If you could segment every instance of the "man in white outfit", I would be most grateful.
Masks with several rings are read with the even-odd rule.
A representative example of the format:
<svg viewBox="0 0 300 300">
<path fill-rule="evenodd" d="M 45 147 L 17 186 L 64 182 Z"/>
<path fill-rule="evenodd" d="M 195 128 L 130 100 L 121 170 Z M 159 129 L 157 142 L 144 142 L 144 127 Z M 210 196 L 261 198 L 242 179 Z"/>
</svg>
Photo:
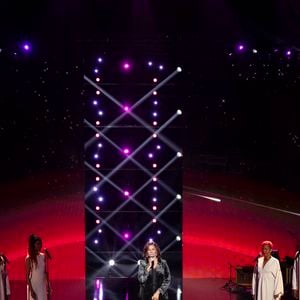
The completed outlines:
<svg viewBox="0 0 300 300">
<path fill-rule="evenodd" d="M 296 252 L 294 262 L 292 280 L 292 285 L 293 295 L 296 299 L 300 299 L 300 293 L 299 289 L 300 277 L 299 278 L 300 270 L 300 259 L 299 261 L 300 250 Z"/>
<path fill-rule="evenodd" d="M 262 249 L 262 257 L 258 258 L 257 263 L 254 269 L 252 283 L 252 295 L 255 300 L 279 300 L 284 293 L 283 283 L 281 270 L 279 261 L 271 255 L 273 246 L 272 242 L 268 241 L 264 241 L 261 245 Z"/>
</svg>

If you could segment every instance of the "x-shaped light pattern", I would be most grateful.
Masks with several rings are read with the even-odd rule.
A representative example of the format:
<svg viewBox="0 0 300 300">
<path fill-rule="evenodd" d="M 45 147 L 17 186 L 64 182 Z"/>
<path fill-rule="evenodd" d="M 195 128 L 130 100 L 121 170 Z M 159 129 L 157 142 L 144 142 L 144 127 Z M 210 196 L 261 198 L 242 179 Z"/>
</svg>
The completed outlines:
<svg viewBox="0 0 300 300">
<path fill-rule="evenodd" d="M 120 151 L 120 147 L 111 140 L 105 133 L 116 124 L 129 114 L 145 128 L 149 130 L 153 134 L 159 135 L 158 137 L 174 151 L 179 152 L 179 148 L 160 132 L 165 128 L 174 120 L 179 113 L 174 115 L 157 130 L 155 130 L 141 118 L 133 112 L 133 109 L 137 107 L 141 104 L 156 91 L 165 84 L 179 72 L 181 72 L 181 68 L 177 68 L 174 72 L 148 92 L 133 105 L 130 112 L 123 113 L 100 131 L 85 119 L 85 124 L 101 135 L 104 138 L 115 148 Z M 152 180 L 153 176 L 157 177 L 162 172 L 176 159 L 176 157 L 172 159 L 162 168 L 156 174 L 152 174 L 149 170 L 140 164 L 134 157 L 143 147 L 147 145 L 150 140 L 154 137 L 150 136 L 130 155 L 126 159 L 113 169 L 110 173 L 105 176 L 87 162 L 84 163 L 89 169 L 101 176 L 103 180 L 97 184 L 97 189 L 98 188 L 107 181 L 109 183 L 122 193 L 122 189 L 112 182 L 110 178 L 117 172 L 130 160 L 148 175 L 151 178 L 137 190 L 127 201 L 130 200 L 140 207 L 152 217 L 156 216 L 134 198 L 135 196 L 145 188 Z M 127 241 L 121 249 L 119 249 L 114 258 L 117 258 L 127 247 L 131 246 L 138 252 L 139 250 L 134 247 L 133 243 L 153 222 L 149 222 L 146 226 L 129 241 Z M 104 224 L 110 228 L 116 235 L 122 238 L 118 231 L 111 226 L 108 221 L 125 206 L 129 202 L 124 202 L 111 214 L 104 219 L 103 218 L 100 226 Z M 101 87 L 85 76 L 84 79 L 88 82 L 117 105 L 122 108 L 121 103 Z M 160 217 L 165 212 L 179 199 L 176 196 L 173 201 L 168 204 L 156 217 Z M 176 193 L 166 184 L 161 179 L 158 183 L 174 196 Z M 96 138 L 92 137 L 85 145 L 85 149 L 92 145 Z M 175 234 L 177 234 L 175 230 L 163 221 L 165 226 Z M 100 218 L 96 213 L 94 213 L 87 205 L 86 207 L 95 217 Z M 92 191 L 90 190 L 86 195 L 86 199 L 91 195 Z M 99 226 L 87 235 L 90 237 Z M 101 261 L 103 260 L 99 257 Z"/>
</svg>

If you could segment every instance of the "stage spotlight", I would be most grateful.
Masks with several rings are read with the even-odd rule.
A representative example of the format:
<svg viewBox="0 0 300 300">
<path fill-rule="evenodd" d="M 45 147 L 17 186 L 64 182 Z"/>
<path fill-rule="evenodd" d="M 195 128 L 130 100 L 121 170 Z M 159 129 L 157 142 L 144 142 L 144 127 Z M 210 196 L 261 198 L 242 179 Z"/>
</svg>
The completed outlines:
<svg viewBox="0 0 300 300">
<path fill-rule="evenodd" d="M 103 145 L 100 143 L 98 144 L 98 148 L 102 148 Z"/>
<path fill-rule="evenodd" d="M 95 179 L 96 181 L 100 181 L 100 177 L 97 176 Z"/>
<path fill-rule="evenodd" d="M 94 73 L 97 74 L 98 74 L 99 70 L 98 69 L 94 69 Z"/>
<path fill-rule="evenodd" d="M 153 114 L 153 117 L 157 117 L 158 113 L 157 115 L 157 112 L 153 112 L 152 116 Z"/>
<path fill-rule="evenodd" d="M 153 181 L 156 182 L 157 182 L 157 177 L 153 177 Z"/>
<path fill-rule="evenodd" d="M 285 55 L 289 57 L 292 53 L 291 50 L 287 50 L 285 54 L 287 54 Z"/>
<path fill-rule="evenodd" d="M 100 78 L 98 76 L 96 79 L 96 82 L 100 82 Z"/>
<path fill-rule="evenodd" d="M 94 241 L 95 244 L 98 244 L 99 242 L 96 238 Z"/>
<path fill-rule="evenodd" d="M 182 291 L 181 288 L 177 288 L 177 300 L 180 300 L 181 298 Z"/>
<path fill-rule="evenodd" d="M 252 51 L 255 55 L 256 54 L 258 53 L 257 49 L 253 49 Z"/>
<path fill-rule="evenodd" d="M 158 122 L 157 121 L 153 121 L 153 126 L 157 126 L 158 124 Z"/>
<path fill-rule="evenodd" d="M 237 50 L 240 52 L 244 51 L 245 50 L 245 46 L 242 44 L 238 44 L 237 46 Z"/>
<path fill-rule="evenodd" d="M 183 156 L 181 152 L 177 152 L 177 157 L 182 157 Z"/>
<path fill-rule="evenodd" d="M 156 83 L 158 81 L 157 78 L 153 78 L 153 82 Z"/>
<path fill-rule="evenodd" d="M 152 66 L 153 64 L 153 62 L 152 61 L 148 61 L 148 66 Z"/>
<path fill-rule="evenodd" d="M 177 236 L 176 237 L 176 241 L 181 241 L 181 237 L 179 235 Z"/>
<path fill-rule="evenodd" d="M 98 229 L 98 233 L 102 233 L 102 229 Z"/>
<path fill-rule="evenodd" d="M 122 67 L 124 71 L 129 71 L 131 68 L 131 64 L 128 62 L 123 62 Z"/>
<path fill-rule="evenodd" d="M 182 115 L 182 111 L 179 109 L 178 108 L 177 113 L 178 115 Z"/>
<path fill-rule="evenodd" d="M 22 50 L 27 53 L 31 52 L 32 48 L 31 44 L 30 43 L 26 41 L 27 42 L 23 42 L 21 48 L 22 46 Z"/>
<path fill-rule="evenodd" d="M 96 121 L 96 125 L 99 126 L 100 125 L 100 121 Z"/>
<path fill-rule="evenodd" d="M 123 109 L 125 112 L 129 112 L 130 111 L 130 107 L 127 105 L 126 104 L 123 108 Z"/>
<path fill-rule="evenodd" d="M 155 219 L 154 217 L 152 220 L 153 223 L 156 223 L 157 221 L 156 217 Z"/>
<path fill-rule="evenodd" d="M 153 168 L 157 168 L 157 164 L 155 162 L 152 166 Z"/>
<path fill-rule="evenodd" d="M 153 103 L 154 105 L 158 105 L 158 101 L 156 99 Z"/>
<path fill-rule="evenodd" d="M 182 68 L 181 67 L 177 67 L 177 72 L 182 72 Z"/>
<path fill-rule="evenodd" d="M 157 138 L 157 134 L 154 133 L 152 136 L 153 138 Z"/>
<path fill-rule="evenodd" d="M 154 212 L 155 211 L 157 210 L 157 206 L 153 206 L 152 208 Z"/>
<path fill-rule="evenodd" d="M 100 91 L 98 89 L 96 92 L 96 95 L 100 95 Z"/>
<path fill-rule="evenodd" d="M 161 234 L 161 230 L 157 230 L 157 234 L 160 235 Z"/>
<path fill-rule="evenodd" d="M 104 60 L 100 57 L 96 60 L 100 63 L 104 62 L 102 61 Z"/>
<path fill-rule="evenodd" d="M 99 198 L 98 196 L 98 201 L 101 202 L 103 202 L 103 198 L 104 199 L 101 195 Z"/>
<path fill-rule="evenodd" d="M 151 153 L 149 153 L 148 156 L 149 158 L 153 158 L 153 154 Z"/>
<path fill-rule="evenodd" d="M 153 95 L 157 96 L 155 95 L 157 95 L 157 91 L 153 91 Z"/>
<path fill-rule="evenodd" d="M 96 221 L 96 224 L 100 224 L 100 220 L 98 218 Z"/>
<path fill-rule="evenodd" d="M 130 195 L 129 191 L 125 190 L 124 192 L 124 196 L 128 197 Z"/>
<path fill-rule="evenodd" d="M 158 187 L 157 189 L 157 186 L 154 186 L 153 189 L 155 191 L 157 191 Z"/>
<path fill-rule="evenodd" d="M 98 207 L 97 205 L 95 209 L 97 210 L 95 211 L 97 211 L 101 210 L 100 209 L 99 205 Z"/>
<path fill-rule="evenodd" d="M 100 164 L 98 164 L 100 163 L 96 164 L 96 168 L 100 168 Z"/>
<path fill-rule="evenodd" d="M 157 198 L 154 197 L 152 200 L 153 202 L 157 202 Z"/>
<path fill-rule="evenodd" d="M 129 232 L 124 232 L 123 234 L 123 238 L 127 240 L 130 239 L 131 235 Z"/>
<path fill-rule="evenodd" d="M 97 159 L 99 158 L 99 155 L 98 154 L 94 154 L 94 158 Z"/>
<path fill-rule="evenodd" d="M 159 65 L 159 70 L 163 70 L 164 68 L 164 66 L 163 65 Z"/>
<path fill-rule="evenodd" d="M 114 266 L 115 265 L 115 261 L 112 259 L 110 259 L 108 263 L 110 267 L 111 266 Z"/>
<path fill-rule="evenodd" d="M 95 192 L 99 190 L 98 189 L 95 185 L 95 187 L 93 187 L 93 191 Z"/>
<path fill-rule="evenodd" d="M 123 151 L 124 154 L 127 155 L 131 152 L 130 151 L 128 148 L 124 148 Z"/>
<path fill-rule="evenodd" d="M 176 199 L 180 200 L 182 198 L 180 194 L 177 194 L 176 197 Z"/>
<path fill-rule="evenodd" d="M 103 111 L 98 111 L 98 115 L 101 116 L 103 115 Z"/>
<path fill-rule="evenodd" d="M 93 103 L 93 105 L 98 105 L 98 101 L 96 100 L 94 100 Z"/>
<path fill-rule="evenodd" d="M 95 138 L 97 138 L 101 137 L 100 136 L 99 132 L 98 134 L 97 132 L 95 136 L 97 137 Z"/>
<path fill-rule="evenodd" d="M 160 150 L 161 148 L 160 144 L 159 146 L 158 144 L 156 147 L 157 150 Z"/>
</svg>

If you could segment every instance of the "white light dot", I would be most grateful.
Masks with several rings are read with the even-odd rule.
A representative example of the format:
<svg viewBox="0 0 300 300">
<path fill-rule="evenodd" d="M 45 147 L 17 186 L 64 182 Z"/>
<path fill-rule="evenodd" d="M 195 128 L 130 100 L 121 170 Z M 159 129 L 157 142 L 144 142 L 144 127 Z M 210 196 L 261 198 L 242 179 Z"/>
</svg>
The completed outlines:
<svg viewBox="0 0 300 300">
<path fill-rule="evenodd" d="M 177 152 L 177 157 L 182 157 L 183 156 L 181 152 Z"/>
<path fill-rule="evenodd" d="M 181 67 L 177 67 L 177 72 L 182 72 L 182 68 Z"/>
<path fill-rule="evenodd" d="M 100 78 L 98 76 L 96 79 L 96 82 L 100 82 Z"/>
<path fill-rule="evenodd" d="M 156 221 L 158 220 L 154 218 L 152 221 L 154 223 L 158 222 Z"/>
<path fill-rule="evenodd" d="M 112 259 L 110 260 L 108 261 L 110 262 L 108 262 L 110 266 L 114 266 L 115 265 L 115 261 Z"/>
<path fill-rule="evenodd" d="M 157 138 L 157 134 L 153 134 L 152 136 L 153 138 Z"/>
<path fill-rule="evenodd" d="M 95 209 L 98 211 L 100 210 L 100 207 L 98 206 L 97 205 Z"/>
<path fill-rule="evenodd" d="M 100 177 L 97 176 L 95 179 L 97 180 L 95 181 L 100 181 Z"/>
<path fill-rule="evenodd" d="M 98 145 L 98 148 L 102 148 L 102 144 L 100 142 Z"/>
<path fill-rule="evenodd" d="M 100 164 L 96 164 L 96 168 L 100 168 Z"/>
<path fill-rule="evenodd" d="M 98 229 L 98 233 L 102 233 L 102 229 Z"/>
<path fill-rule="evenodd" d="M 93 191 L 95 191 L 95 193 L 98 189 L 95 185 L 93 188 Z"/>
<path fill-rule="evenodd" d="M 100 91 L 98 89 L 96 92 L 96 95 L 100 95 Z"/>
<path fill-rule="evenodd" d="M 153 95 L 157 95 L 157 91 L 153 91 Z"/>
<path fill-rule="evenodd" d="M 183 114 L 182 113 L 182 112 L 179 108 L 177 111 L 178 116 L 179 115 Z"/>
<path fill-rule="evenodd" d="M 176 199 L 181 199 L 182 198 L 180 194 L 177 194 L 176 197 Z"/>
<path fill-rule="evenodd" d="M 157 78 L 153 78 L 153 82 L 156 83 L 158 81 Z"/>
<path fill-rule="evenodd" d="M 181 241 L 181 237 L 178 235 L 177 237 L 176 235 L 176 240 L 179 241 Z"/>
<path fill-rule="evenodd" d="M 103 201 L 103 197 L 98 197 L 98 201 L 101 202 Z"/>
<path fill-rule="evenodd" d="M 100 137 L 100 134 L 98 133 L 97 132 L 95 136 L 98 138 Z"/>
<path fill-rule="evenodd" d="M 100 121 L 96 121 L 96 125 L 99 126 L 100 125 Z"/>
<path fill-rule="evenodd" d="M 100 220 L 98 218 L 96 221 L 96 224 L 100 224 Z"/>
</svg>

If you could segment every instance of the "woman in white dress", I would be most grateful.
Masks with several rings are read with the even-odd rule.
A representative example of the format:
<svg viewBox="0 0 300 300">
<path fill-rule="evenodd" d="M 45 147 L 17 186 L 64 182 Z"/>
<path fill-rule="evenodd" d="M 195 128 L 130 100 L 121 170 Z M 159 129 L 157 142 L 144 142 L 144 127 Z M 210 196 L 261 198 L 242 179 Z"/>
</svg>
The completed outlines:
<svg viewBox="0 0 300 300">
<path fill-rule="evenodd" d="M 7 259 L 5 255 L 0 253 L 0 300 L 9 300 L 10 298 L 10 288 L 8 276 L 6 268 Z"/>
<path fill-rule="evenodd" d="M 252 295 L 255 300 L 271 300 L 275 299 L 279 300 L 284 293 L 283 283 L 279 260 L 271 256 L 273 246 L 272 242 L 268 241 L 264 241 L 261 246 L 262 248 L 262 257 L 258 258 L 257 263 L 254 269 L 253 277 L 252 282 Z"/>
<path fill-rule="evenodd" d="M 27 292 L 27 300 L 47 300 L 48 293 L 50 293 L 50 287 L 48 278 L 48 274 L 46 268 L 47 263 L 45 254 L 41 252 L 42 242 L 41 238 L 33 234 L 29 236 L 28 245 L 28 254 L 25 261 L 26 267 Z"/>
</svg>

